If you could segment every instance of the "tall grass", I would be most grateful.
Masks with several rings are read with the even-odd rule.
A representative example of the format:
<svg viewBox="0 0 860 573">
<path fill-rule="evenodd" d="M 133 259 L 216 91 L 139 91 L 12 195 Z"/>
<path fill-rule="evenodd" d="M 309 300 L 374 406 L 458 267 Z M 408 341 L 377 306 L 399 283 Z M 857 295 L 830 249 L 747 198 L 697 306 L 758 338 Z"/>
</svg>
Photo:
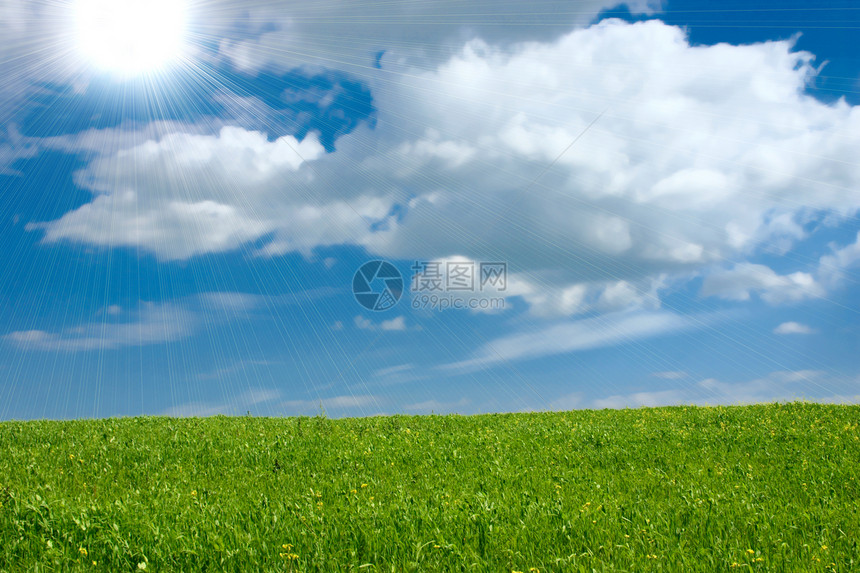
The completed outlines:
<svg viewBox="0 0 860 573">
<path fill-rule="evenodd" d="M 9 422 L 0 424 L 0 570 L 205 571 L 658 571 L 860 571 L 860 426 L 860 407 L 793 404 L 738 407 L 694 407 L 471 416 L 390 417 L 332 420 L 320 417 L 280 419 L 219 417 L 204 419 L 140 418 L 58 422 Z"/>
</svg>

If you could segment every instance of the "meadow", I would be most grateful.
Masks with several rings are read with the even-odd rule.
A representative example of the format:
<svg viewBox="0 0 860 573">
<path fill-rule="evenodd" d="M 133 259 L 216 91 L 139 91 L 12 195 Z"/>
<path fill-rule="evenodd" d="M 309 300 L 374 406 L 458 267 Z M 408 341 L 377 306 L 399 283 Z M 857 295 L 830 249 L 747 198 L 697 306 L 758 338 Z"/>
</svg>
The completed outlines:
<svg viewBox="0 0 860 573">
<path fill-rule="evenodd" d="M 860 407 L 794 403 L 729 407 L 688 407 L 467 416 L 382 417 L 357 419 L 224 417 L 176 419 L 155 417 L 70 421 L 3 422 L 0 430 L 0 571 L 668 571 L 860 571 Z"/>
</svg>

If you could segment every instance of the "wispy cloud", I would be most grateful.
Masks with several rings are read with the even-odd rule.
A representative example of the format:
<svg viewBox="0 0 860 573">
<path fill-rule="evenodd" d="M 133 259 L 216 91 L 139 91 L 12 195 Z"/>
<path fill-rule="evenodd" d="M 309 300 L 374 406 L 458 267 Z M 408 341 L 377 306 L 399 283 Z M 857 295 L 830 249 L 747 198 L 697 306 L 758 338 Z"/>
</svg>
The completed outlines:
<svg viewBox="0 0 860 573">
<path fill-rule="evenodd" d="M 651 376 L 662 379 L 669 380 L 676 380 L 685 378 L 689 375 L 685 372 L 681 371 L 662 371 L 652 373 Z"/>
<path fill-rule="evenodd" d="M 163 304 L 143 303 L 140 308 L 132 315 L 131 320 L 123 322 L 93 322 L 55 332 L 40 330 L 17 331 L 7 334 L 4 339 L 24 349 L 33 350 L 74 351 L 106 349 L 157 344 L 179 340 L 190 335 L 198 325 L 198 317 L 187 309 L 175 304 Z"/>
<path fill-rule="evenodd" d="M 408 412 L 416 414 L 432 414 L 430 413 L 440 414 L 460 412 L 470 404 L 470 400 L 464 397 L 459 400 L 453 401 L 440 401 L 435 399 L 414 403 L 404 405 L 404 409 Z"/>
<path fill-rule="evenodd" d="M 775 333 L 784 335 L 789 334 L 811 334 L 815 332 L 815 330 L 808 326 L 797 322 L 789 321 L 781 324 L 776 327 L 773 332 Z"/>
<path fill-rule="evenodd" d="M 411 363 L 407 363 L 379 369 L 373 372 L 371 377 L 372 383 L 382 386 L 387 386 L 401 384 L 427 379 L 432 371 L 432 367 L 422 367 Z"/>
<path fill-rule="evenodd" d="M 65 351 L 105 350 L 127 347 L 152 345 L 178 341 L 191 336 L 204 327 L 218 322 L 246 318 L 254 311 L 270 310 L 274 306 L 293 305 L 329 296 L 338 290 L 324 288 L 273 296 L 232 292 L 208 292 L 165 303 L 141 302 L 136 310 L 126 310 L 116 305 L 107 306 L 96 314 L 101 319 L 54 331 L 36 329 L 15 331 L 2 336 L 6 341 L 26 350 Z"/>
<path fill-rule="evenodd" d="M 560 323 L 533 331 L 498 338 L 482 345 L 472 358 L 442 366 L 445 370 L 470 371 L 507 362 L 531 359 L 547 356 L 622 344 L 658 336 L 665 335 L 704 326 L 706 318 L 693 319 L 668 312 L 622 312 L 570 322 Z"/>
<path fill-rule="evenodd" d="M 223 379 L 238 373 L 246 373 L 253 372 L 258 368 L 272 365 L 273 362 L 266 360 L 240 360 L 229 366 L 218 368 L 198 375 L 198 379 L 203 380 Z"/>
<path fill-rule="evenodd" d="M 275 389 L 253 388 L 242 393 L 228 401 L 216 402 L 194 401 L 173 406 L 162 411 L 161 415 L 176 417 L 203 417 L 224 414 L 243 414 L 252 407 L 270 404 L 280 399 L 282 395 L 280 391 Z"/>
<path fill-rule="evenodd" d="M 573 392 L 562 396 L 550 402 L 549 407 L 552 410 L 557 411 L 572 410 L 582 406 L 584 403 L 584 396 L 582 392 Z"/>
<path fill-rule="evenodd" d="M 340 395 L 320 398 L 315 400 L 308 399 L 283 401 L 278 405 L 287 415 L 310 415 L 319 413 L 321 408 L 328 415 L 337 416 L 354 415 L 369 415 L 381 413 L 381 406 L 387 402 L 379 396 L 365 394 L 363 395 Z"/>
<path fill-rule="evenodd" d="M 376 323 L 358 314 L 354 319 L 355 326 L 360 329 L 374 331 L 378 330 L 385 331 L 405 331 L 407 328 L 405 317 L 401 315 L 391 319 L 386 320 Z"/>
<path fill-rule="evenodd" d="M 598 408 L 651 407 L 682 404 L 715 405 L 745 404 L 780 401 L 803 400 L 838 403 L 859 403 L 860 397 L 856 379 L 834 377 L 823 371 L 811 370 L 777 371 L 756 379 L 737 382 L 726 382 L 712 378 L 666 390 L 633 392 L 626 394 L 618 394 L 576 402 L 579 407 Z"/>
<path fill-rule="evenodd" d="M 665 391 L 638 392 L 626 395 L 615 395 L 593 401 L 591 407 L 595 409 L 605 409 L 610 408 L 615 409 L 629 407 L 640 407 L 645 406 L 649 407 L 680 404 L 688 401 L 684 392 L 677 390 L 663 390 Z"/>
</svg>

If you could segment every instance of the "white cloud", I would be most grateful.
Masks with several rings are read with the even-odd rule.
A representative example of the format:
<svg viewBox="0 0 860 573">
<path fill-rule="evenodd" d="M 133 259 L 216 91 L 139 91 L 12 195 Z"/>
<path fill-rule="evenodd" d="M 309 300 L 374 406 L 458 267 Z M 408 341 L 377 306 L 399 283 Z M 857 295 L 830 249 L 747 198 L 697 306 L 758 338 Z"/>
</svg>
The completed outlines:
<svg viewBox="0 0 860 573">
<path fill-rule="evenodd" d="M 814 72 L 810 54 L 792 51 L 792 42 L 690 47 L 680 29 L 654 21 L 633 25 L 607 21 L 585 30 L 577 30 L 552 43 L 532 43 L 501 49 L 476 41 L 433 71 L 394 67 L 410 77 L 393 87 L 375 89 L 382 124 L 395 116 L 401 129 L 418 133 L 433 125 L 435 141 L 449 142 L 461 150 L 454 163 L 396 148 L 394 166 L 403 165 L 403 176 L 433 173 L 433 201 L 415 202 L 407 217 L 390 232 L 371 237 L 370 247 L 389 255 L 408 257 L 417 249 L 436 255 L 453 252 L 478 260 L 495 248 L 517 263 L 519 269 L 571 269 L 561 280 L 628 280 L 644 275 L 695 268 L 804 237 L 797 221 L 807 209 L 831 209 L 844 215 L 856 210 L 860 202 L 852 191 L 860 176 L 848 166 L 860 137 L 845 129 L 860 125 L 860 112 L 842 103 L 828 107 L 803 93 Z M 609 109 L 575 146 L 562 153 L 608 102 Z M 455 245 L 451 238 L 468 238 Z"/>
<path fill-rule="evenodd" d="M 134 346 L 141 346 L 174 341 L 187 337 L 195 330 L 198 324 L 198 318 L 188 310 L 178 305 L 144 303 L 129 322 L 94 322 L 54 332 L 39 330 L 16 331 L 3 336 L 6 340 L 26 350 L 71 351 L 100 350 Z"/>
<path fill-rule="evenodd" d="M 550 317 L 559 316 L 570 316 L 584 312 L 589 308 L 586 298 L 589 292 L 589 286 L 585 284 L 576 284 L 556 286 L 548 282 L 541 282 L 538 277 L 529 276 L 524 274 L 515 274 L 509 277 L 507 290 L 504 294 L 509 297 L 517 296 L 521 297 L 527 302 L 532 313 L 538 316 Z"/>
<path fill-rule="evenodd" d="M 258 377 L 259 373 L 255 370 L 259 368 L 268 366 L 273 363 L 263 360 L 240 360 L 229 365 L 216 368 L 210 371 L 201 373 L 196 376 L 200 380 L 222 380 L 241 373 L 247 380 L 250 377 Z"/>
<path fill-rule="evenodd" d="M 40 152 L 40 147 L 38 143 L 21 136 L 13 125 L 7 125 L 4 129 L 0 129 L 0 175 L 6 175 L 21 176 L 21 172 L 14 168 L 14 164 L 19 160 L 34 157 Z M 0 115 L 0 120 L 2 120 L 2 115 Z"/>
<path fill-rule="evenodd" d="M 279 399 L 281 395 L 280 391 L 272 389 L 265 389 L 258 388 L 248 390 L 240 396 L 240 401 L 242 405 L 253 406 L 273 401 Z"/>
<path fill-rule="evenodd" d="M 404 316 L 401 315 L 395 318 L 389 320 L 381 321 L 380 326 L 381 330 L 386 331 L 401 331 L 406 330 L 406 325 Z"/>
<path fill-rule="evenodd" d="M 33 329 L 10 332 L 2 337 L 6 341 L 26 350 L 69 351 L 102 350 L 159 344 L 181 340 L 190 337 L 204 327 L 210 327 L 222 321 L 247 318 L 252 311 L 305 302 L 331 294 L 329 289 L 314 289 L 287 295 L 260 295 L 232 292 L 206 292 L 171 302 L 157 303 L 142 301 L 135 310 L 124 310 L 117 306 L 109 306 L 106 311 L 97 313 L 101 320 L 89 322 L 52 331 Z"/>
<path fill-rule="evenodd" d="M 823 296 L 825 292 L 823 288 L 810 273 L 797 272 L 786 275 L 779 275 L 768 267 L 760 264 L 740 263 L 729 269 L 715 271 L 705 278 L 701 291 L 702 296 L 714 296 L 728 300 L 743 301 L 751 299 L 751 293 L 758 293 L 763 300 L 772 304 L 780 304 Z"/>
<path fill-rule="evenodd" d="M 759 250 L 785 250 L 805 236 L 800 222 L 810 211 L 827 210 L 838 219 L 858 210 L 860 175 L 853 167 L 860 142 L 860 111 L 842 101 L 826 106 L 803 92 L 816 71 L 811 53 L 795 52 L 791 40 L 747 45 L 690 46 L 682 29 L 656 21 L 629 24 L 611 19 L 592 26 L 521 43 L 494 45 L 474 39 L 431 66 L 412 66 L 392 49 L 382 57 L 380 71 L 367 74 L 377 108 L 377 129 L 360 128 L 338 140 L 338 151 L 326 155 L 312 135 L 300 142 L 288 136 L 270 142 L 264 133 L 228 126 L 215 135 L 183 129 L 95 157 L 78 176 L 78 183 L 95 193 L 92 202 L 43 225 L 45 241 L 77 241 L 108 247 L 124 245 L 143 247 L 168 260 L 262 245 L 257 254 L 269 256 L 339 244 L 356 244 L 381 257 L 429 260 L 459 255 L 472 260 L 504 260 L 524 278 L 519 294 L 542 316 L 574 315 L 588 308 L 605 312 L 625 306 L 658 308 L 657 277 L 694 273 L 726 259 L 738 261 Z M 755 293 L 774 305 L 822 295 L 824 289 L 809 272 L 778 275 L 766 267 L 743 263 L 707 276 L 703 294 L 743 301 Z M 573 147 L 567 148 L 606 107 L 610 107 Z M 99 149 L 94 133 L 78 148 Z M 245 50 L 231 39 L 224 50 Z"/>
<path fill-rule="evenodd" d="M 470 400 L 464 397 L 455 401 L 441 401 L 434 399 L 404 405 L 404 410 L 413 414 L 445 414 L 449 413 L 462 412 L 464 408 L 470 404 Z"/>
<path fill-rule="evenodd" d="M 773 372 L 763 377 L 743 382 L 723 382 L 712 378 L 703 380 L 693 385 L 687 384 L 678 388 L 656 391 L 647 391 L 613 395 L 594 399 L 584 405 L 591 408 L 616 408 L 686 404 L 710 405 L 727 404 L 744 404 L 782 401 L 809 400 L 838 403 L 859 403 L 860 397 L 856 394 L 857 380 L 834 378 L 823 371 L 807 370 Z"/>
<path fill-rule="evenodd" d="M 354 318 L 354 323 L 356 327 L 360 329 L 373 331 L 377 330 L 386 331 L 404 331 L 408 329 L 403 315 L 376 323 L 360 315 L 356 315 Z"/>
<path fill-rule="evenodd" d="M 160 415 L 175 417 L 205 417 L 225 414 L 242 415 L 256 407 L 269 405 L 282 397 L 280 390 L 260 388 L 252 388 L 226 401 L 220 403 L 199 401 L 194 401 L 172 406 L 164 410 Z"/>
<path fill-rule="evenodd" d="M 644 309 L 655 310 L 661 307 L 659 291 L 666 286 L 666 277 L 663 275 L 641 279 L 634 282 L 624 280 L 614 281 L 596 281 L 584 283 L 557 284 L 552 273 L 531 272 L 509 274 L 507 288 L 504 292 L 496 293 L 489 291 L 483 295 L 503 295 L 507 297 L 521 297 L 527 303 L 532 314 L 543 317 L 552 318 L 560 316 L 572 316 L 590 311 L 611 312 L 622 310 Z"/>
<path fill-rule="evenodd" d="M 615 395 L 600 399 L 597 399 L 592 402 L 593 409 L 612 409 L 662 406 L 686 403 L 684 395 L 681 391 L 673 390 L 663 390 L 665 391 L 642 392 L 638 392 L 627 395 Z"/>
<path fill-rule="evenodd" d="M 354 241 L 367 231 L 369 223 L 385 218 L 391 205 L 382 199 L 362 198 L 314 203 L 308 188 L 315 176 L 304 164 L 322 156 L 324 152 L 313 133 L 300 142 L 288 135 L 271 142 L 263 134 L 234 127 L 223 127 L 217 135 L 175 133 L 96 159 L 75 176 L 77 181 L 95 194 L 92 201 L 52 222 L 29 226 L 45 229 L 44 242 L 74 240 L 108 247 L 141 245 L 165 259 L 183 259 L 200 254 L 233 250 L 269 234 L 275 235 L 262 251 L 270 255 L 290 251 L 307 252 L 320 245 Z"/>
<path fill-rule="evenodd" d="M 418 366 L 411 363 L 406 363 L 379 369 L 373 372 L 370 380 L 375 384 L 382 386 L 389 386 L 403 384 L 423 380 L 429 377 L 432 373 L 432 369 Z"/>
<path fill-rule="evenodd" d="M 838 284 L 845 278 L 845 274 L 848 269 L 860 263 L 860 232 L 858 232 L 855 242 L 840 248 L 834 246 L 832 253 L 822 257 L 819 265 L 820 273 L 829 284 Z"/>
<path fill-rule="evenodd" d="M 476 37 L 498 42 L 551 39 L 593 19 L 600 10 L 622 4 L 615 0 L 583 0 L 574 5 L 563 0 L 535 0 L 527 5 L 516 3 L 499 3 L 484 5 L 448 0 L 427 0 L 420 2 L 400 0 L 378 4 L 337 0 L 323 4 L 289 1 L 273 4 L 264 0 L 220 1 L 216 12 L 218 21 L 206 22 L 210 26 L 218 26 L 225 36 L 220 42 L 219 53 L 241 70 L 256 70 L 267 67 L 285 69 L 316 66 L 345 69 L 354 73 L 363 73 L 380 51 L 392 52 L 397 58 L 428 65 L 445 58 L 464 41 Z M 633 13 L 648 13 L 661 8 L 662 0 L 631 0 L 625 3 Z M 512 26 L 512 21 L 523 25 Z"/>
<path fill-rule="evenodd" d="M 669 380 L 673 380 L 682 379 L 688 377 L 688 373 L 681 371 L 663 371 L 659 372 L 655 372 L 650 375 L 657 378 Z"/>
<path fill-rule="evenodd" d="M 385 401 L 379 397 L 371 395 L 353 395 L 349 394 L 322 398 L 315 400 L 287 400 L 280 403 L 279 407 L 286 413 L 290 415 L 312 415 L 320 413 L 320 406 L 327 415 L 339 416 L 346 415 L 370 415 L 371 412 L 378 411 L 380 406 Z"/>
<path fill-rule="evenodd" d="M 771 401 L 808 399 L 820 394 L 824 391 L 832 391 L 834 384 L 827 381 L 825 372 L 810 370 L 784 371 L 774 372 L 765 377 L 741 383 L 728 383 L 713 379 L 707 379 L 700 382 L 697 386 L 708 395 L 709 403 L 718 404 L 733 404 L 766 402 Z"/>
<path fill-rule="evenodd" d="M 582 406 L 584 397 L 582 392 L 572 392 L 553 400 L 549 405 L 549 409 L 555 411 L 559 411 L 572 410 Z"/>
<path fill-rule="evenodd" d="M 504 363 L 634 342 L 645 339 L 679 332 L 704 325 L 708 319 L 701 318 L 694 323 L 691 319 L 667 312 L 648 312 L 639 311 L 610 313 L 603 316 L 545 326 L 529 332 L 515 334 L 491 340 L 477 350 L 472 358 L 442 366 L 445 370 L 470 371 Z"/>
<path fill-rule="evenodd" d="M 378 370 L 374 372 L 374 377 L 386 377 L 398 375 L 408 372 L 411 372 L 415 368 L 413 364 L 407 363 L 384 368 Z"/>
<path fill-rule="evenodd" d="M 797 322 L 789 321 L 781 324 L 776 327 L 773 332 L 777 334 L 811 334 L 815 332 L 815 330 L 808 326 Z"/>
<path fill-rule="evenodd" d="M 227 406 L 223 404 L 213 404 L 205 402 L 189 402 L 182 404 L 172 406 L 164 410 L 160 415 L 172 417 L 209 417 L 227 413 Z"/>
</svg>

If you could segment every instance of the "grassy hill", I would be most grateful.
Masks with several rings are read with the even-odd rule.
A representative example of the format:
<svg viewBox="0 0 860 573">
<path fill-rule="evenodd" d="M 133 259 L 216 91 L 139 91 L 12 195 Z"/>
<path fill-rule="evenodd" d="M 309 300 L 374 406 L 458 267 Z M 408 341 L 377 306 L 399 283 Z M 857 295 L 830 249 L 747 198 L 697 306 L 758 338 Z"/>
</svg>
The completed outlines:
<svg viewBox="0 0 860 573">
<path fill-rule="evenodd" d="M 693 407 L 473 416 L 386 417 L 362 419 L 216 417 L 205 419 L 140 418 L 58 422 L 0 423 L 0 571 L 38 570 L 171 571 L 588 571 L 631 570 L 692 571 L 855 571 L 860 569 L 860 407 L 796 404 L 737 407 Z"/>
</svg>

